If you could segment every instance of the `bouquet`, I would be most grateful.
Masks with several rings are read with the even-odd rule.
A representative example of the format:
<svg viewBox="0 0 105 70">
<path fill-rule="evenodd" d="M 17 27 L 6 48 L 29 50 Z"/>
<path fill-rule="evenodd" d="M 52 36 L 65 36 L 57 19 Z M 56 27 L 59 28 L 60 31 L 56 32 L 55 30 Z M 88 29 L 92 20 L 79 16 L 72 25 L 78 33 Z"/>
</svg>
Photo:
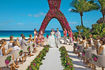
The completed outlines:
<svg viewBox="0 0 105 70">
<path fill-rule="evenodd" d="M 5 64 L 8 65 L 9 64 L 11 60 L 11 56 L 8 56 L 5 61 Z"/>
<path fill-rule="evenodd" d="M 83 50 L 82 55 L 83 56 L 85 56 L 85 50 Z"/>
<path fill-rule="evenodd" d="M 95 62 L 97 62 L 98 58 L 94 53 L 92 56 L 92 57 Z"/>
</svg>

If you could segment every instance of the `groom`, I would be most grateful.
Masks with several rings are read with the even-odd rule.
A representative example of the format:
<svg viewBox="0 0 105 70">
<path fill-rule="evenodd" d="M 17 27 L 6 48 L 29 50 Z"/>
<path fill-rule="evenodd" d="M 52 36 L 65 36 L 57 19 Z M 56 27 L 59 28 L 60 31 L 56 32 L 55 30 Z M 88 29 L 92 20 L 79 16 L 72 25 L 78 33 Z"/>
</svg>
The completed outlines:
<svg viewBox="0 0 105 70">
<path fill-rule="evenodd" d="M 60 46 L 60 41 L 59 41 L 61 37 L 61 34 L 58 28 L 57 27 L 57 32 L 55 33 L 56 37 L 56 45 L 58 49 Z"/>
</svg>

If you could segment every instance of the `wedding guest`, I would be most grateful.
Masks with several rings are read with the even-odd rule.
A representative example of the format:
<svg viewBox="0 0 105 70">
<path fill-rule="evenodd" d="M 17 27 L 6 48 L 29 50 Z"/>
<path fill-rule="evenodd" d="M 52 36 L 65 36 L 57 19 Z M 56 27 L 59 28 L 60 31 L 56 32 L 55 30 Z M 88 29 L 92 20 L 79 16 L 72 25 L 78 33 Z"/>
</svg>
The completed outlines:
<svg viewBox="0 0 105 70">
<path fill-rule="evenodd" d="M 14 41 L 13 44 L 13 50 L 21 50 L 21 49 L 18 45 L 16 41 Z"/>
<path fill-rule="evenodd" d="M 87 45 L 87 41 L 85 37 L 83 37 L 83 46 L 84 48 L 88 48 Z"/>
<path fill-rule="evenodd" d="M 73 35 L 71 30 L 68 31 L 68 32 L 70 43 L 74 42 L 73 41 L 72 36 L 73 38 L 72 34 Z"/>
<path fill-rule="evenodd" d="M 10 48 L 7 50 L 6 51 L 5 46 L 7 43 L 5 39 L 2 39 L 1 41 L 0 52 L 0 56 L 4 56 L 9 54 L 12 50 L 12 48 Z"/>
<path fill-rule="evenodd" d="M 46 38 L 47 37 L 48 40 L 49 35 L 47 34 Z"/>
<path fill-rule="evenodd" d="M 24 35 L 25 34 L 21 34 L 21 37 L 19 39 L 20 45 L 21 43 L 22 39 Z"/>
<path fill-rule="evenodd" d="M 41 46 L 41 34 L 39 34 L 37 38 L 38 42 L 38 46 Z"/>
<path fill-rule="evenodd" d="M 21 48 L 18 36 L 16 40 L 17 46 L 19 46 Z"/>
<path fill-rule="evenodd" d="M 101 55 L 105 55 L 105 41 L 101 41 L 101 46 L 99 47 L 98 54 Z"/>
<path fill-rule="evenodd" d="M 64 37 L 67 37 L 67 32 L 66 28 L 64 28 L 64 32 L 62 33 L 64 33 Z"/>
<path fill-rule="evenodd" d="M 94 43 L 94 41 L 92 37 L 92 33 L 90 36 L 90 42 L 93 50 L 95 50 L 96 49 Z"/>
<path fill-rule="evenodd" d="M 22 37 L 21 46 L 22 48 L 28 45 L 27 44 L 27 43 L 25 39 L 25 36 Z"/>
<path fill-rule="evenodd" d="M 29 38 L 27 43 L 33 43 L 32 35 L 30 33 Z"/>
<path fill-rule="evenodd" d="M 37 36 L 37 31 L 38 30 L 34 29 L 34 42 L 36 42 Z"/>
<path fill-rule="evenodd" d="M 15 37 L 11 36 L 10 35 L 10 40 L 8 44 L 8 48 L 12 48 L 13 46 L 13 42 L 14 42 L 13 38 Z"/>
<path fill-rule="evenodd" d="M 41 35 L 41 43 L 43 47 L 44 45 L 44 43 L 45 39 L 43 35 Z"/>
</svg>

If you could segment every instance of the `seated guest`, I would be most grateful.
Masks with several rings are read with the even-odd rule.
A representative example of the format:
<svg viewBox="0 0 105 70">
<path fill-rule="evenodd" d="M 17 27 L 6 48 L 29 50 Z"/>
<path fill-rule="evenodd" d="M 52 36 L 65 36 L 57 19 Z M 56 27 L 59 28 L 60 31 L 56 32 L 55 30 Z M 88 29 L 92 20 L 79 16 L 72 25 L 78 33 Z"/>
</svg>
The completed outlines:
<svg viewBox="0 0 105 70">
<path fill-rule="evenodd" d="M 10 35 L 10 40 L 8 44 L 8 48 L 12 48 L 14 46 L 12 46 L 14 41 L 13 38 L 15 37 L 11 36 Z"/>
<path fill-rule="evenodd" d="M 37 43 L 40 47 L 41 45 L 41 35 L 39 34 L 37 38 Z"/>
<path fill-rule="evenodd" d="M 5 47 L 6 43 L 7 43 L 5 39 L 2 39 L 1 41 L 0 52 L 0 56 L 4 56 L 11 52 L 12 50 L 12 48 L 10 48 L 7 50 L 5 50 Z"/>
<path fill-rule="evenodd" d="M 105 41 L 101 41 L 101 45 L 102 44 L 99 48 L 98 53 L 100 55 L 105 55 Z"/>
<path fill-rule="evenodd" d="M 41 41 L 42 47 L 44 44 L 44 39 L 45 39 L 43 35 L 41 35 Z"/>
<path fill-rule="evenodd" d="M 87 48 L 87 42 L 85 37 L 83 37 L 83 44 L 84 48 Z"/>
<path fill-rule="evenodd" d="M 18 46 L 16 41 L 14 42 L 13 43 L 13 50 L 19 50 L 22 49 Z"/>
<path fill-rule="evenodd" d="M 32 35 L 29 35 L 29 38 L 27 43 L 33 43 Z"/>
<path fill-rule="evenodd" d="M 90 42 L 93 50 L 95 50 L 96 49 L 94 43 L 94 41 L 91 34 L 90 37 Z"/>
<path fill-rule="evenodd" d="M 18 36 L 16 40 L 17 46 L 19 46 L 21 48 Z"/>
</svg>

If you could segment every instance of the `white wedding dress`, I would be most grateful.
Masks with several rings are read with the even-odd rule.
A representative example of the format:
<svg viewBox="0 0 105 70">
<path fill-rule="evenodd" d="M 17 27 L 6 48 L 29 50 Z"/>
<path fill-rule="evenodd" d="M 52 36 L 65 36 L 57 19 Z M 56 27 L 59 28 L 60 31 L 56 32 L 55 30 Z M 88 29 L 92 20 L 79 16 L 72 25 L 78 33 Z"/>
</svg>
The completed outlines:
<svg viewBox="0 0 105 70">
<path fill-rule="evenodd" d="M 55 35 L 55 32 L 51 32 L 51 34 L 48 38 L 48 44 L 51 46 L 49 47 L 56 48 L 55 38 L 54 33 Z"/>
</svg>

